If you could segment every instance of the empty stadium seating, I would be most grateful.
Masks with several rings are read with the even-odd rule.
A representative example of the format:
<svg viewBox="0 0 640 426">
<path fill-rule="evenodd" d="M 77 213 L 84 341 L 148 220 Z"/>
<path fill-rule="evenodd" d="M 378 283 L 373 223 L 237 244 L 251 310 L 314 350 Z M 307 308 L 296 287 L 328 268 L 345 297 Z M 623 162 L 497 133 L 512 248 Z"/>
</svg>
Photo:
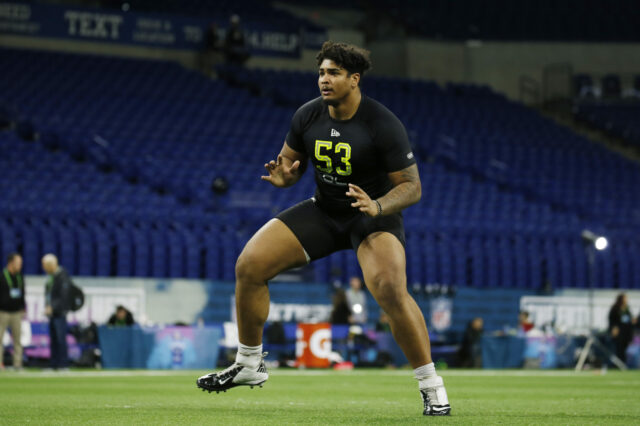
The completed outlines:
<svg viewBox="0 0 640 426">
<path fill-rule="evenodd" d="M 614 136 L 622 139 L 635 147 L 640 147 L 640 100 L 626 100 L 614 103 L 604 102 L 581 103 L 576 106 L 575 110 L 577 119 L 590 124 Z"/>
<path fill-rule="evenodd" d="M 637 2 L 633 0 L 618 0 L 614 2 L 603 0 L 562 1 L 546 0 L 520 0 L 516 2 L 508 0 L 398 0 L 391 2 L 383 0 L 370 0 L 363 8 L 363 2 L 355 0 L 344 0 L 340 2 L 332 2 L 331 7 L 337 8 L 341 7 L 364 10 L 370 13 L 374 10 L 381 15 L 388 16 L 401 23 L 408 33 L 430 38 L 461 40 L 473 39 L 488 40 L 508 40 L 513 41 L 528 40 L 615 41 L 640 41 L 640 30 L 637 25 Z M 310 0 L 290 0 L 295 4 L 304 3 L 311 7 L 317 7 L 317 2 Z"/>
<path fill-rule="evenodd" d="M 131 276 L 196 277 L 233 281 L 236 256 L 253 232 L 274 213 L 314 194 L 311 172 L 292 188 L 278 190 L 259 180 L 263 163 L 278 153 L 296 106 L 315 95 L 315 74 L 248 69 L 236 82 L 247 89 L 209 80 L 172 63 L 0 49 L 0 65 L 6 78 L 0 81 L 0 108 L 19 128 L 0 132 L 0 184 L 4 207 L 0 213 L 0 250 L 3 255 L 16 248 L 24 252 L 26 273 L 39 272 L 38 257 L 48 251 L 60 253 L 61 260 L 74 274 Z M 640 255 L 640 198 L 636 195 L 640 177 L 638 165 L 602 148 L 484 87 L 461 85 L 438 86 L 429 82 L 365 76 L 364 92 L 384 103 L 405 122 L 419 162 L 423 186 L 423 201 L 405 212 L 409 284 L 441 283 L 456 286 L 493 287 L 535 290 L 544 287 L 588 287 L 586 258 L 579 232 L 586 228 L 608 235 L 612 248 L 597 255 L 595 285 L 607 288 L 640 288 L 640 268 L 634 260 Z M 343 251 L 312 265 L 316 282 L 345 281 L 359 270 L 353 251 Z M 215 177 L 226 177 L 229 191 L 220 195 L 210 189 Z M 260 96 L 253 90 L 260 81 Z"/>
</svg>

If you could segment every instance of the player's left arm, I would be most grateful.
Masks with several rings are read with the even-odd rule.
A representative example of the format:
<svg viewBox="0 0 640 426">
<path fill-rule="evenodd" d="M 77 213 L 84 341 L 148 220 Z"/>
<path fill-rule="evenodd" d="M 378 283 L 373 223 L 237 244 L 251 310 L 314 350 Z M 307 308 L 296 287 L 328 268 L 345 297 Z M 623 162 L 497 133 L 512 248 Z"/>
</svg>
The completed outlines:
<svg viewBox="0 0 640 426">
<path fill-rule="evenodd" d="M 393 184 L 393 188 L 386 194 L 376 200 L 372 200 L 361 188 L 353 184 L 349 184 L 349 191 L 345 194 L 355 199 L 351 206 L 370 216 L 387 215 L 396 213 L 418 202 L 421 198 L 421 184 L 417 166 L 418 165 L 414 164 L 399 171 L 388 173 L 389 178 Z"/>
</svg>

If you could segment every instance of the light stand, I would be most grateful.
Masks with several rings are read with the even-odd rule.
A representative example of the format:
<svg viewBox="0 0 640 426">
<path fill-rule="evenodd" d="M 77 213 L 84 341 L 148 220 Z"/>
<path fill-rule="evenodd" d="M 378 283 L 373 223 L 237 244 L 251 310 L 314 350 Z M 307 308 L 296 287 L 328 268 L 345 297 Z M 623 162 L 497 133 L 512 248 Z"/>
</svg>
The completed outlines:
<svg viewBox="0 0 640 426">
<path fill-rule="evenodd" d="M 594 298 L 595 276 L 595 254 L 596 250 L 601 251 L 607 248 L 608 242 L 606 238 L 596 234 L 589 230 L 583 230 L 581 234 L 582 239 L 587 259 L 588 267 L 587 276 L 589 292 L 589 329 L 585 345 L 581 351 L 578 361 L 575 367 L 575 371 L 581 371 L 592 347 L 595 346 L 605 353 L 610 361 L 621 370 L 627 370 L 625 363 L 616 356 L 608 347 L 601 343 L 593 331 L 594 325 L 593 317 L 594 315 Z"/>
</svg>

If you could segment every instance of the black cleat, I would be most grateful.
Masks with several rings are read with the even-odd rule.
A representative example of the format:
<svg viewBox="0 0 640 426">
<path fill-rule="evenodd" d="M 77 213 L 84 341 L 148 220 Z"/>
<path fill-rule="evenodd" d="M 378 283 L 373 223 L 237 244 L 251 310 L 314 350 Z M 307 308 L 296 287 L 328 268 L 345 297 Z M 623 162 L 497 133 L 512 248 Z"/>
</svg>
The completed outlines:
<svg viewBox="0 0 640 426">
<path fill-rule="evenodd" d="M 225 392 L 229 389 L 238 386 L 249 386 L 252 388 L 255 386 L 261 386 L 269 378 L 263 359 L 255 370 L 248 367 L 235 363 L 226 369 L 216 373 L 211 373 L 197 379 L 197 387 L 210 392 L 215 391 L 218 393 L 221 391 Z M 264 352 L 263 357 L 267 355 Z"/>
</svg>

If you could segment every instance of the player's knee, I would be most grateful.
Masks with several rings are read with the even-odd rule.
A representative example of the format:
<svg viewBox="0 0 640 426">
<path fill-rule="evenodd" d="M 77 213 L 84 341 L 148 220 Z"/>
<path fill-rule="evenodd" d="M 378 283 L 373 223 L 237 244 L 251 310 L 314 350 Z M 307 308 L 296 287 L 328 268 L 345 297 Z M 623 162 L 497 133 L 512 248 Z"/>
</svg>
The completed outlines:
<svg viewBox="0 0 640 426">
<path fill-rule="evenodd" d="M 251 252 L 243 251 L 237 259 L 235 268 L 236 280 L 241 283 L 250 284 L 256 282 L 263 282 L 267 279 L 263 275 L 261 266 L 261 262 L 258 256 Z"/>
<path fill-rule="evenodd" d="M 406 285 L 403 279 L 395 274 L 387 272 L 382 272 L 375 275 L 371 282 L 367 282 L 367 284 L 377 300 L 379 304 L 386 311 L 393 308 L 402 306 L 408 294 L 406 289 Z"/>
</svg>

